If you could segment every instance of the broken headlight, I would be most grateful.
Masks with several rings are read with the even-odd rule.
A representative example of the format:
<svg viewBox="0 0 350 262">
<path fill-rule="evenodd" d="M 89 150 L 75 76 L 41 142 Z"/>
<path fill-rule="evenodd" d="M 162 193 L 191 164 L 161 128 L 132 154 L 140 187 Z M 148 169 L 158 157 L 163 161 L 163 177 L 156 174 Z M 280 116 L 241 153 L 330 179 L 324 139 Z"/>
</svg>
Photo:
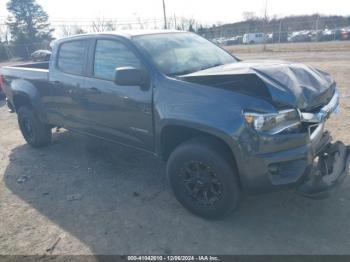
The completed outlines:
<svg viewBox="0 0 350 262">
<path fill-rule="evenodd" d="M 248 125 L 258 132 L 262 133 L 266 133 L 272 135 L 284 132 L 294 132 L 300 129 L 301 125 L 300 118 L 298 111 L 293 109 L 288 110 L 284 110 L 277 113 L 268 114 L 249 112 L 245 112 L 244 115 L 245 120 Z"/>
</svg>

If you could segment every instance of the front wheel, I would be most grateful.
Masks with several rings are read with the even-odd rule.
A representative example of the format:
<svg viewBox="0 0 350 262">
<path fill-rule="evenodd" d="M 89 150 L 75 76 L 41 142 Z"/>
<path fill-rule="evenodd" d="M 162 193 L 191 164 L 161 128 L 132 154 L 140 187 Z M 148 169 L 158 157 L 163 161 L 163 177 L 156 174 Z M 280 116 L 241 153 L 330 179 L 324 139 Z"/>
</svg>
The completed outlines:
<svg viewBox="0 0 350 262">
<path fill-rule="evenodd" d="M 235 169 L 219 146 L 214 143 L 207 142 L 203 139 L 194 139 L 179 146 L 171 155 L 168 162 L 167 168 L 170 184 L 177 200 L 186 208 L 191 212 L 199 216 L 209 219 L 218 219 L 223 217 L 232 211 L 237 208 L 240 198 L 240 189 Z"/>
<path fill-rule="evenodd" d="M 29 144 L 34 147 L 41 147 L 47 145 L 51 142 L 51 137 L 52 135 L 50 126 L 42 122 L 38 117 L 33 109 L 29 107 L 21 106 L 17 112 L 18 116 L 18 123 L 23 136 L 28 143 Z"/>
</svg>

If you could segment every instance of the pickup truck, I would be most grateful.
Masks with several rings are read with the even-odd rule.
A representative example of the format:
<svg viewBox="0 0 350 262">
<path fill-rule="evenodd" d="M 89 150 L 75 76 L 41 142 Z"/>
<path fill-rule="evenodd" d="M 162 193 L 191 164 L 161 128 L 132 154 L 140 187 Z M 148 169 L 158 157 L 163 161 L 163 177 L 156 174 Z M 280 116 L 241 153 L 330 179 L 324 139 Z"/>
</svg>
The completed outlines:
<svg viewBox="0 0 350 262">
<path fill-rule="evenodd" d="M 54 41 L 52 45 L 52 54 L 49 63 L 38 63 L 1 68 L 1 79 L 9 105 L 17 114 L 19 127 L 26 141 L 35 148 L 50 144 L 52 128 L 58 127 L 151 153 L 162 158 L 167 163 L 166 170 L 170 184 L 175 196 L 182 205 L 194 214 L 210 219 L 218 219 L 236 209 L 243 193 L 267 192 L 278 189 L 292 189 L 304 196 L 317 199 L 325 198 L 349 173 L 349 148 L 341 142 L 333 143 L 329 132 L 325 130 L 325 121 L 339 110 L 339 94 L 336 83 L 327 72 L 305 65 L 291 62 L 262 60 L 242 61 L 209 41 L 193 33 L 163 30 L 141 30 L 79 35 Z"/>
</svg>

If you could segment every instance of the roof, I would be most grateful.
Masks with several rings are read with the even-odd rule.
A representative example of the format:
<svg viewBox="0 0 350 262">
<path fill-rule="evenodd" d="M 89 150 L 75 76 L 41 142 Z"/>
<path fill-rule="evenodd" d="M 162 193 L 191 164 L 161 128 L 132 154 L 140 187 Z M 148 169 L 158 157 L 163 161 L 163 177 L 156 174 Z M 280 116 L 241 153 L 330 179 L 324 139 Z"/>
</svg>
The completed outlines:
<svg viewBox="0 0 350 262">
<path fill-rule="evenodd" d="M 100 33 L 102 34 L 106 34 L 117 35 L 121 36 L 130 37 L 142 35 L 159 34 L 174 33 L 185 32 L 183 31 L 176 30 L 160 29 L 141 29 L 137 30 L 124 30 L 105 32 Z"/>
<path fill-rule="evenodd" d="M 158 34 L 175 33 L 182 33 L 186 31 L 161 29 L 162 30 L 156 29 L 149 30 L 147 29 L 142 29 L 138 30 L 125 30 L 111 31 L 101 32 L 82 34 L 65 37 L 57 40 L 66 39 L 84 36 L 89 36 L 108 35 L 112 35 L 124 37 L 129 38 L 131 38 L 135 36 L 146 35 Z"/>
</svg>

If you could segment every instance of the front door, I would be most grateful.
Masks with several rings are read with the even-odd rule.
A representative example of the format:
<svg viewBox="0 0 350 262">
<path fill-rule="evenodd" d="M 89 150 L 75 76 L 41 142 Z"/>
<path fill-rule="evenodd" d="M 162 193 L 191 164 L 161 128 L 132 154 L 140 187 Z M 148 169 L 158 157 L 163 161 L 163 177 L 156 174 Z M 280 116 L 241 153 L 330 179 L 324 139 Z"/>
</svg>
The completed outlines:
<svg viewBox="0 0 350 262">
<path fill-rule="evenodd" d="M 96 41 L 93 56 L 93 65 L 91 69 L 92 76 L 86 79 L 84 86 L 84 98 L 88 103 L 88 112 L 91 130 L 96 135 L 111 139 L 124 144 L 136 146 L 150 151 L 153 150 L 153 125 L 152 102 L 152 90 L 151 86 L 147 87 L 133 86 L 119 86 L 114 83 L 114 77 L 115 69 L 119 67 L 131 66 L 137 68 L 141 68 L 142 64 L 140 60 L 134 52 L 125 44 L 113 39 L 100 39 Z"/>
</svg>

